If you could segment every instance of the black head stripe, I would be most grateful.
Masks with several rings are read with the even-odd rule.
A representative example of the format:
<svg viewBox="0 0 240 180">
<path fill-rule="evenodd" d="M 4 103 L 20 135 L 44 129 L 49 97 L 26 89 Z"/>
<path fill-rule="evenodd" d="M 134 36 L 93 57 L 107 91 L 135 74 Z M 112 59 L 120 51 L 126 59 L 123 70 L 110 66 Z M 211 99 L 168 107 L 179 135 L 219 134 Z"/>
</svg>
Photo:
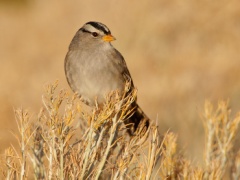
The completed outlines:
<svg viewBox="0 0 240 180">
<path fill-rule="evenodd" d="M 87 33 L 91 33 L 91 32 L 83 28 L 80 28 L 80 30 Z"/>
<path fill-rule="evenodd" d="M 92 21 L 85 24 L 90 24 L 91 25 L 97 29 L 103 32 L 105 33 L 103 34 L 111 34 L 110 30 L 103 24 L 98 22 L 94 22 Z"/>
</svg>

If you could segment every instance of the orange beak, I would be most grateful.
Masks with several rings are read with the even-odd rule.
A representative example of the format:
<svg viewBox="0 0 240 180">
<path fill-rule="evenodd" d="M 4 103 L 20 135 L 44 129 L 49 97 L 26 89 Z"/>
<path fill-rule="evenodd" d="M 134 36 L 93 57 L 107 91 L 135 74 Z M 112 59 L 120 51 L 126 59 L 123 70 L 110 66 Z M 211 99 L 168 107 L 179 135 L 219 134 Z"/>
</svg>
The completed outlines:
<svg viewBox="0 0 240 180">
<path fill-rule="evenodd" d="M 116 40 L 116 38 L 110 34 L 108 35 L 106 35 L 102 37 L 103 40 L 107 42 L 110 42 Z"/>
</svg>

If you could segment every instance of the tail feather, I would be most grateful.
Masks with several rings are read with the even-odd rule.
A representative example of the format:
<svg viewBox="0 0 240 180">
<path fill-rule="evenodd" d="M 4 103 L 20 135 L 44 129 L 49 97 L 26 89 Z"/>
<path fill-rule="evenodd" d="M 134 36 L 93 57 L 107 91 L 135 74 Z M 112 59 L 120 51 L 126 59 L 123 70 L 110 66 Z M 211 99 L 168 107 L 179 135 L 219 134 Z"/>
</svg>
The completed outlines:
<svg viewBox="0 0 240 180">
<path fill-rule="evenodd" d="M 142 122 L 143 124 L 144 122 L 143 126 L 146 130 L 148 129 L 150 122 L 149 118 L 147 116 L 138 105 L 136 105 L 136 109 L 133 115 L 128 119 L 127 123 L 130 124 L 130 129 L 129 127 L 128 131 L 130 135 L 134 135 L 134 134 L 137 130 Z"/>
</svg>

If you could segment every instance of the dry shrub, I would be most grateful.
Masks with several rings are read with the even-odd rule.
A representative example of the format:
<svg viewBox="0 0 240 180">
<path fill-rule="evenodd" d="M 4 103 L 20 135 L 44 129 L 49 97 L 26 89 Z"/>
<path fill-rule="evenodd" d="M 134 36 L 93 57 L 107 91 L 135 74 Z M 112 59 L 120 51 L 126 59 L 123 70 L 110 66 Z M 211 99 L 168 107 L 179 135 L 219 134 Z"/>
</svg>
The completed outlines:
<svg viewBox="0 0 240 180">
<path fill-rule="evenodd" d="M 226 172 L 230 172 L 227 178 L 239 179 L 240 171 L 240 153 L 233 152 L 234 140 L 240 120 L 240 114 L 233 119 L 230 118 L 230 110 L 227 102 L 219 102 L 217 109 L 213 110 L 213 105 L 207 101 L 205 105 L 204 122 L 206 132 L 205 167 L 195 167 L 178 152 L 176 140 L 177 136 L 171 132 L 167 132 L 161 136 L 155 123 L 151 122 L 149 129 L 145 130 L 144 122 L 141 123 L 134 136 L 129 136 L 127 132 L 128 126 L 123 123 L 133 112 L 131 105 L 136 99 L 136 89 L 129 93 L 127 84 L 125 93 L 121 96 L 118 92 L 113 92 L 108 95 L 106 99 L 106 103 L 101 107 L 96 106 L 92 111 L 86 111 L 76 94 L 71 96 L 64 90 L 57 92 L 56 88 L 58 83 L 46 86 L 46 91 L 42 98 L 43 106 L 37 118 L 30 117 L 29 112 L 22 109 L 15 110 L 18 133 L 13 133 L 16 137 L 19 143 L 18 147 L 11 146 L 6 150 L 1 162 L 2 176 L 6 179 L 27 179 L 31 178 L 40 179 L 101 179 L 105 178 L 110 179 L 221 179 L 226 176 Z"/>
</svg>

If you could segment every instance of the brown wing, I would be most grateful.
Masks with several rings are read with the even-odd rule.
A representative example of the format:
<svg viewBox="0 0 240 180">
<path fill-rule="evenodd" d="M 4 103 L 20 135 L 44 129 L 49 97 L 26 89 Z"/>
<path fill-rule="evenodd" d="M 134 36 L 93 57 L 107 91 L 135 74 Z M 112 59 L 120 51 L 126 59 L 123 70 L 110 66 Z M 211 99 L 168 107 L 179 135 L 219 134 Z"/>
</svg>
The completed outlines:
<svg viewBox="0 0 240 180">
<path fill-rule="evenodd" d="M 117 61 L 118 66 L 122 67 L 121 70 L 122 75 L 126 82 L 130 82 L 131 84 L 131 89 L 134 88 L 134 84 L 130 73 L 127 66 L 126 61 L 125 61 L 123 56 L 122 56 L 120 52 L 115 49 L 115 52 L 119 58 L 115 58 L 119 61 Z"/>
</svg>

